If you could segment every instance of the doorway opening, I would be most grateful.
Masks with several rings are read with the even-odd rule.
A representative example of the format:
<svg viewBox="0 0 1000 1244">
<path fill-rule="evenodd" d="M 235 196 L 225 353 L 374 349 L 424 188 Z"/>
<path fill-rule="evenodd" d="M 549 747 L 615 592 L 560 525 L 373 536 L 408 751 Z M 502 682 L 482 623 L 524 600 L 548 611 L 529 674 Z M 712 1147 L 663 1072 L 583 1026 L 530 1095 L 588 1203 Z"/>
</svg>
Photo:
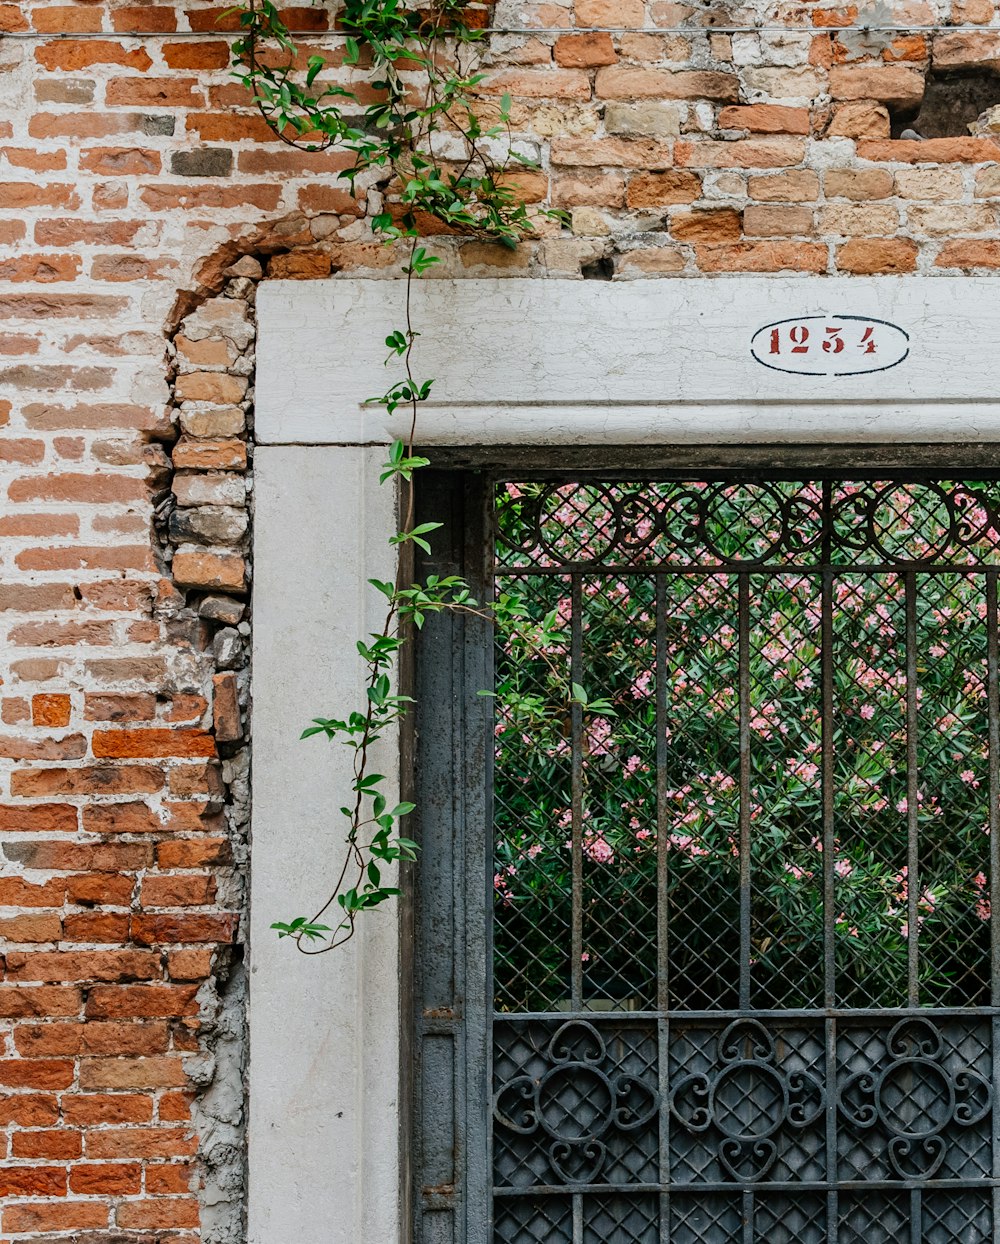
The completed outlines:
<svg viewBox="0 0 1000 1244">
<path fill-rule="evenodd" d="M 418 1239 L 509 1244 L 896 1244 L 976 1244 L 996 1239 L 1000 1151 L 992 1116 L 1000 1017 L 1000 823 L 997 575 L 1000 571 L 1000 484 L 992 477 L 860 472 L 710 473 L 440 476 L 424 497 L 425 512 L 450 524 L 451 548 L 433 569 L 465 569 L 481 591 L 517 599 L 520 619 L 490 634 L 482 621 L 439 620 L 422 642 L 416 675 L 421 714 L 414 747 L 423 812 L 415 907 L 415 1212 Z"/>
</svg>

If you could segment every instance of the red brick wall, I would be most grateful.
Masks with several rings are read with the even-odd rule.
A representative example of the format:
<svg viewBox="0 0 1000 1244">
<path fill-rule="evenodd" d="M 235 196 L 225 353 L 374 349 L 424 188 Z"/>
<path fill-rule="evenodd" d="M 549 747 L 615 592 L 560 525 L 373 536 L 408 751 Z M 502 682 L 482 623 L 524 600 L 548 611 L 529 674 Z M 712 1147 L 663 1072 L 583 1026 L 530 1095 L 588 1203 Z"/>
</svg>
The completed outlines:
<svg viewBox="0 0 1000 1244">
<path fill-rule="evenodd" d="M 0 692 L 1 825 L 7 862 L 0 884 L 5 944 L 0 1114 L 7 1130 L 0 1179 L 2 1239 L 60 1236 L 88 1241 L 197 1239 L 201 1186 L 221 1177 L 200 1137 L 212 1123 L 211 1054 L 237 970 L 246 851 L 247 529 L 255 281 L 264 275 L 392 274 L 393 256 L 368 239 L 363 217 L 382 197 L 368 181 L 355 199 L 335 177 L 344 156 L 298 153 L 272 141 L 227 72 L 228 45 L 209 6 L 1 3 L 0 30 L 39 38 L 0 40 L 0 467 L 2 471 L 0 610 L 6 644 Z M 538 31 L 498 38 L 483 112 L 512 91 L 515 129 L 543 165 L 522 179 L 529 198 L 571 209 L 572 231 L 550 227 L 515 253 L 474 241 L 440 238 L 441 275 L 687 277 L 728 272 L 875 273 L 994 271 L 999 265 L 1000 150 L 991 136 L 919 143 L 888 140 L 888 109 L 917 103 L 928 64 L 996 65 L 1000 44 L 993 33 L 906 34 L 865 42 L 836 32 L 856 11 L 801 6 L 792 17 L 800 33 L 734 34 L 669 29 L 700 20 L 692 6 L 661 0 L 582 0 L 522 5 L 515 20 Z M 995 20 L 987 0 L 937 5 L 910 0 L 896 11 L 899 25 Z M 329 13 L 309 6 L 291 14 L 292 26 L 322 29 Z M 239 1125 L 230 1122 L 229 1174 L 238 1173 Z M 643 32 L 589 30 L 585 27 L 647 26 Z M 238 1196 L 221 1217 L 238 1226 Z M 161 31 L 159 38 L 129 39 L 128 30 Z"/>
</svg>

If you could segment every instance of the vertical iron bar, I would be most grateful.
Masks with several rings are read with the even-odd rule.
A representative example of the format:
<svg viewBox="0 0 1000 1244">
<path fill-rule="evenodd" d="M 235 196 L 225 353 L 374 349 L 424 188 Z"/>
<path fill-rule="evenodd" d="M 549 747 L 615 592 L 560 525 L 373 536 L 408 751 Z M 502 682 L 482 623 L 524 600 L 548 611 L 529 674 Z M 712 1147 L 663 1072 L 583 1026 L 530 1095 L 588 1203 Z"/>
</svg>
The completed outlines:
<svg viewBox="0 0 1000 1244">
<path fill-rule="evenodd" d="M 910 1189 L 909 1204 L 910 1229 L 909 1236 L 909 1244 L 921 1244 L 922 1236 L 922 1223 L 921 1190 L 917 1187 Z"/>
<path fill-rule="evenodd" d="M 738 671 L 739 705 L 739 759 L 740 895 L 740 970 L 739 1003 L 741 1011 L 750 1009 L 751 905 L 750 842 L 750 734 L 749 730 L 750 702 L 750 585 L 748 572 L 740 572 L 738 579 Z"/>
<path fill-rule="evenodd" d="M 835 981 L 835 862 L 836 846 L 834 826 L 835 785 L 834 780 L 833 579 L 833 571 L 831 563 L 831 485 L 827 480 L 823 485 L 823 537 L 821 591 L 821 777 L 823 868 L 824 958 L 824 1004 L 828 1009 L 834 1007 L 836 994 Z"/>
<path fill-rule="evenodd" d="M 1000 1006 L 1000 806 L 1000 691 L 998 687 L 998 669 L 1000 662 L 998 651 L 998 608 L 997 571 L 991 568 L 985 575 L 987 658 L 989 830 L 990 835 L 989 864 L 991 939 L 991 1006 Z M 993 1091 L 995 1095 L 1000 1084 L 1000 1020 L 995 1015 L 991 1019 Z M 995 1180 L 1000 1180 L 1000 1130 L 995 1125 L 992 1130 L 992 1175 Z M 992 1193 L 992 1233 L 995 1240 L 1000 1233 L 1000 1186 L 994 1186 Z"/>
<path fill-rule="evenodd" d="M 583 901 L 582 827 L 583 813 L 583 707 L 574 699 L 571 705 L 571 817 L 572 917 L 571 940 L 571 990 L 573 1011 L 580 1011 L 583 1007 L 583 938 L 582 923 Z M 582 578 L 578 573 L 571 576 L 571 630 L 570 683 L 582 684 Z"/>
<path fill-rule="evenodd" d="M 583 1244 L 584 1221 L 583 1218 L 583 1198 L 581 1193 L 573 1193 L 572 1202 L 572 1244 Z"/>
<path fill-rule="evenodd" d="M 1000 1006 L 1000 802 L 1000 699 L 998 672 L 1000 665 L 1000 654 L 998 650 L 998 610 L 997 569 L 986 571 L 987 685 L 988 713 L 988 773 L 989 801 L 988 820 L 990 837 L 989 860 L 991 928 L 991 1006 Z"/>
<path fill-rule="evenodd" d="M 655 580 L 655 620 L 656 630 L 655 673 L 655 714 L 656 742 L 655 750 L 657 807 L 657 998 L 658 1086 L 663 1104 L 670 1100 L 669 1067 L 669 1012 L 668 865 L 669 819 L 667 805 L 667 745 L 666 734 L 668 717 L 667 684 L 666 577 L 658 574 Z M 665 1190 L 670 1182 L 670 1116 L 668 1108 L 659 1110 L 659 1183 Z M 659 1200 L 659 1244 L 670 1244 L 670 1214 L 669 1191 L 662 1191 Z"/>
<path fill-rule="evenodd" d="M 908 1005 L 917 1007 L 919 1000 L 918 903 L 919 899 L 918 846 L 919 821 L 918 810 L 917 690 L 916 611 L 916 575 L 912 569 L 904 573 L 905 613 L 907 799 L 907 884 L 908 906 L 907 913 Z"/>
<path fill-rule="evenodd" d="M 833 573 L 832 564 L 832 484 L 825 480 L 822 489 L 821 660 L 821 780 L 823 863 L 824 1005 L 829 1009 L 836 1005 L 835 921 L 835 858 L 834 693 Z M 829 1188 L 827 1196 L 826 1232 L 827 1244 L 837 1244 L 839 1209 L 836 1187 L 838 1170 L 837 1134 L 836 1054 L 837 1042 L 837 1021 L 831 1017 L 824 1022 L 825 1069 L 826 1087 L 825 1128 L 826 1175 Z"/>
<path fill-rule="evenodd" d="M 667 690 L 666 583 L 664 576 L 658 575 L 655 582 L 656 651 L 655 655 L 656 745 L 655 749 L 657 809 L 657 1009 L 663 1014 L 669 1009 L 669 961 L 667 888 L 668 876 L 669 812 L 667 806 L 667 747 L 666 734 L 668 718 Z"/>
<path fill-rule="evenodd" d="M 754 1244 L 754 1193 L 746 1189 L 742 1195 L 742 1244 Z"/>
</svg>

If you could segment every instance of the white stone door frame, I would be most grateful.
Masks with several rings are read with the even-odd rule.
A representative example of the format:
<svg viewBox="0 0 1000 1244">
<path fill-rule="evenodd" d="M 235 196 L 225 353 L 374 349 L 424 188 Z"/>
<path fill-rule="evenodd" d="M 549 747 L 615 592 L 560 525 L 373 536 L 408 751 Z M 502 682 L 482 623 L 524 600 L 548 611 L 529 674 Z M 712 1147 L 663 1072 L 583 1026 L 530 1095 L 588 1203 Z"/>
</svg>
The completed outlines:
<svg viewBox="0 0 1000 1244">
<path fill-rule="evenodd" d="M 337 812 L 349 773 L 347 750 L 297 736 L 312 716 L 339 714 L 365 699 L 354 641 L 379 625 L 379 598 L 366 580 L 392 577 L 393 496 L 376 481 L 386 442 L 406 432 L 406 414 L 391 420 L 364 402 L 397 378 L 384 368 L 383 338 L 402 321 L 402 286 L 397 280 L 266 281 L 258 292 L 254 568 L 254 791 L 250 936 L 250 1244 L 395 1244 L 401 1233 L 399 926 L 394 912 L 366 916 L 351 946 L 312 961 L 271 932 L 270 922 L 308 913 L 322 900 L 342 833 Z M 689 461 L 701 446 L 744 445 L 775 456 L 794 445 L 814 447 L 818 456 L 837 444 L 863 462 L 868 447 L 893 446 L 904 461 L 910 445 L 1000 444 L 1000 286 L 987 278 L 729 278 L 616 283 L 523 279 L 419 282 L 414 290 L 415 374 L 435 378 L 434 400 L 420 409 L 419 444 L 499 457 L 503 446 L 550 448 L 552 465 L 571 447 L 598 446 L 612 465 L 616 447 L 683 447 Z M 394 773 L 394 751 L 387 747 L 379 771 Z M 806 325 L 808 349 L 792 354 Z"/>
</svg>

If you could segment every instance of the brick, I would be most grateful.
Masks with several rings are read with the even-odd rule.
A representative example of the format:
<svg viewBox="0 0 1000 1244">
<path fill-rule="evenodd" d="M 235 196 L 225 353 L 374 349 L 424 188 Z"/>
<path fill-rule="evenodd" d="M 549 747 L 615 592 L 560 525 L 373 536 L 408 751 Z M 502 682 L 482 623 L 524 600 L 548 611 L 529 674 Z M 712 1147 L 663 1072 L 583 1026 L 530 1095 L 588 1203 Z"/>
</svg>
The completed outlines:
<svg viewBox="0 0 1000 1244">
<path fill-rule="evenodd" d="M 759 133 L 810 134 L 810 121 L 808 109 L 761 104 L 746 106 L 731 106 L 722 109 L 717 122 L 722 129 L 740 129 Z"/>
<path fill-rule="evenodd" d="M 16 210 L 31 208 L 61 208 L 76 209 L 80 202 L 73 185 L 60 183 L 48 184 L 7 181 L 0 184 L 0 209 Z"/>
<path fill-rule="evenodd" d="M 105 905 L 126 906 L 130 904 L 135 883 L 133 878 L 127 875 L 111 875 L 104 873 L 69 876 L 66 880 L 66 898 L 69 903 L 86 906 Z"/>
<path fill-rule="evenodd" d="M 14 1125 L 22 1127 L 36 1127 L 52 1125 L 58 1123 L 60 1114 L 58 1100 L 54 1095 L 20 1092 L 13 1093 L 0 1093 L 0 1126 L 7 1127 Z"/>
<path fill-rule="evenodd" d="M 65 1121 L 72 1125 L 86 1127 L 96 1124 L 117 1123 L 142 1123 L 152 1121 L 153 1101 L 148 1095 L 117 1092 L 106 1094 L 69 1094 L 62 1100 L 62 1110 Z"/>
<path fill-rule="evenodd" d="M 61 832 L 74 833 L 77 828 L 78 811 L 74 806 L 67 804 L 33 804 L 31 805 L 0 805 L 0 832 Z"/>
<path fill-rule="evenodd" d="M 327 212 L 357 216 L 362 214 L 362 208 L 358 201 L 345 190 L 333 186 L 319 185 L 312 185 L 301 188 L 298 193 L 299 207 L 308 212 Z"/>
<path fill-rule="evenodd" d="M 894 180 L 892 175 L 888 170 L 878 169 L 831 169 L 824 174 L 824 188 L 827 198 L 843 197 L 860 202 L 885 198 L 893 194 Z"/>
<path fill-rule="evenodd" d="M 610 35 L 604 31 L 574 35 L 563 35 L 556 40 L 553 49 L 554 60 L 561 66 L 571 68 L 585 68 L 611 65 L 617 61 L 617 55 Z"/>
<path fill-rule="evenodd" d="M 681 170 L 671 170 L 666 172 L 642 174 L 632 177 L 628 184 L 626 195 L 627 205 L 631 208 L 655 207 L 691 203 L 701 195 L 701 182 L 696 174 Z"/>
<path fill-rule="evenodd" d="M 186 41 L 175 43 L 164 43 L 161 49 L 164 60 L 169 68 L 177 70 L 201 70 L 224 69 L 228 67 L 230 60 L 230 49 L 226 42 L 220 41 Z"/>
<path fill-rule="evenodd" d="M 73 72 L 96 65 L 112 64 L 145 72 L 152 66 L 152 60 L 143 48 L 127 49 L 119 42 L 111 40 L 76 40 L 68 39 L 44 44 L 35 50 L 35 60 L 49 71 Z"/>
<path fill-rule="evenodd" d="M 964 192 L 962 170 L 949 168 L 938 169 L 910 168 L 896 171 L 894 175 L 895 193 L 904 198 L 919 200 L 939 200 L 962 199 Z M 988 177 L 995 170 L 987 168 L 979 170 L 976 177 L 977 193 L 981 178 Z M 998 177 L 998 193 L 1000 193 L 1000 177 Z M 1000 173 L 1000 167 L 996 171 Z"/>
<path fill-rule="evenodd" d="M 734 104 L 739 98 L 739 78 L 734 74 L 709 71 L 677 71 L 616 65 L 600 69 L 597 74 L 595 89 L 598 97 L 606 100 L 673 99 L 706 99 Z"/>
<path fill-rule="evenodd" d="M 12 1137 L 12 1156 L 20 1158 L 72 1161 L 82 1155 L 82 1139 L 80 1131 L 63 1128 L 49 1129 L 15 1132 Z M 65 1176 L 61 1169 L 59 1189 L 45 1190 L 48 1195 L 60 1191 L 64 1184 Z"/>
<path fill-rule="evenodd" d="M 62 941 L 73 942 L 121 944 L 128 940 L 128 916 L 124 913 L 108 913 L 87 912 L 67 914 L 63 919 Z"/>
<path fill-rule="evenodd" d="M 32 697 L 31 706 L 32 724 L 38 726 L 46 726 L 52 728 L 59 728 L 69 725 L 71 714 L 71 700 L 69 696 L 64 694 L 40 694 Z"/>
<path fill-rule="evenodd" d="M 935 266 L 966 269 L 975 268 L 984 268 L 993 269 L 1000 268 L 1000 243 L 993 241 L 960 241 L 950 242 L 944 246 L 935 261 Z"/>
<path fill-rule="evenodd" d="M 842 136 L 858 139 L 888 139 L 890 134 L 890 119 L 888 110 L 882 105 L 867 101 L 842 103 L 835 107 L 828 131 L 829 136 Z"/>
<path fill-rule="evenodd" d="M 281 197 L 281 187 L 277 185 L 255 185 L 243 184 L 231 187 L 188 183 L 184 185 L 176 184 L 161 184 L 144 186 L 140 192 L 140 201 L 153 211 L 229 209 L 243 209 L 251 207 L 272 213 L 277 207 Z"/>
<path fill-rule="evenodd" d="M 223 864 L 228 862 L 230 849 L 227 838 L 207 837 L 196 840 L 189 839 L 159 843 L 156 849 L 158 866 L 165 869 L 174 868 L 198 868 Z"/>
<path fill-rule="evenodd" d="M 692 243 L 737 241 L 742 234 L 742 222 L 740 213 L 732 209 L 716 209 L 678 213 L 670 217 L 670 234 L 679 241 Z"/>
<path fill-rule="evenodd" d="M 48 840 L 11 842 L 6 849 L 7 855 L 27 867 L 48 871 L 64 871 L 123 872 L 148 867 L 153 857 L 153 848 L 145 843 L 77 844 Z M 73 885 L 73 879 L 69 879 L 67 885 Z"/>
<path fill-rule="evenodd" d="M 174 175 L 189 177 L 205 177 L 216 178 L 229 176 L 232 172 L 233 160 L 233 151 L 228 148 L 198 148 L 200 149 L 175 151 L 171 156 L 170 170 Z"/>
<path fill-rule="evenodd" d="M 162 790 L 164 783 L 164 774 L 161 768 L 146 765 L 120 766 L 106 765 L 75 769 L 55 768 L 40 770 L 16 770 L 11 777 L 11 790 L 13 794 L 29 797 L 59 794 L 72 796 L 97 794 L 108 795 L 149 794 Z"/>
<path fill-rule="evenodd" d="M 783 237 L 805 235 L 811 235 L 813 231 L 813 211 L 810 207 L 787 205 L 753 205 L 747 206 L 744 212 L 744 233 L 749 237 Z"/>
<path fill-rule="evenodd" d="M 9 164 L 13 167 L 30 169 L 37 172 L 61 171 L 67 167 L 67 160 L 65 151 L 45 153 L 27 149 L 6 147 L 2 151 Z"/>
<path fill-rule="evenodd" d="M 127 1201 L 118 1206 L 116 1217 L 119 1227 L 145 1229 L 172 1229 L 195 1228 L 199 1225 L 199 1208 L 197 1200 L 192 1197 L 173 1197 L 143 1201 Z"/>
<path fill-rule="evenodd" d="M 1000 144 L 991 138 L 955 137 L 918 140 L 863 141 L 858 144 L 857 153 L 859 158 L 875 161 L 906 163 L 944 163 L 953 162 L 978 163 L 1000 160 Z"/>
<path fill-rule="evenodd" d="M 590 76 L 583 70 L 559 68 L 544 70 L 506 70 L 493 75 L 478 87 L 480 93 L 494 95 L 510 94 L 515 97 L 534 99 L 564 99 L 589 100 L 591 96 Z"/>
<path fill-rule="evenodd" d="M 936 204 L 920 205 L 914 204 L 907 207 L 907 222 L 910 230 L 915 233 L 931 236 L 952 237 L 956 234 L 973 233 L 994 233 L 996 228 L 996 216 L 993 208 L 985 204 L 962 205 L 958 204 Z"/>
<path fill-rule="evenodd" d="M 247 463 L 246 445 L 242 441 L 233 439 L 215 440 L 205 440 L 182 438 L 173 448 L 173 464 L 179 469 L 222 470 L 245 470 Z M 204 392 L 213 391 L 220 395 L 218 400 L 223 404 L 229 404 L 224 393 L 235 393 L 235 387 L 221 385 L 214 388 L 206 384 L 198 384 L 197 389 Z M 213 399 L 205 397 L 189 397 L 188 400 L 208 401 Z M 220 373 L 197 373 L 194 375 L 217 376 Z M 195 386 L 184 386 L 185 393 Z M 239 378 L 224 376 L 225 381 Z"/>
<path fill-rule="evenodd" d="M 192 1095 L 188 1093 L 174 1092 L 161 1094 L 158 1105 L 158 1118 L 164 1122 L 188 1122 L 191 1117 L 191 1105 Z"/>
<path fill-rule="evenodd" d="M 245 563 L 243 558 L 236 554 L 211 553 L 199 550 L 176 552 L 172 565 L 174 579 L 178 586 L 211 589 L 242 591 L 245 585 Z"/>
<path fill-rule="evenodd" d="M 196 1181 L 196 1170 L 192 1164 L 174 1162 L 169 1165 L 146 1164 L 146 1191 L 150 1194 L 165 1194 L 186 1192 L 197 1186 Z"/>
<path fill-rule="evenodd" d="M 7 1198 L 22 1196 L 64 1196 L 66 1189 L 66 1168 L 51 1166 L 19 1167 L 11 1166 L 0 1166 L 0 1197 Z M 32 1133 L 14 1133 L 15 1142 L 21 1137 Z M 15 1156 L 36 1156 L 20 1154 L 15 1152 Z"/>
<path fill-rule="evenodd" d="M 61 982 L 84 981 L 127 981 L 156 979 L 160 973 L 159 955 L 145 950 L 101 950 L 103 951 L 9 952 L 7 961 L 8 979 L 16 981 L 46 981 Z"/>
<path fill-rule="evenodd" d="M 71 1168 L 69 1178 L 70 1192 L 84 1196 L 133 1196 L 141 1192 L 142 1178 L 142 1168 L 139 1163 L 80 1163 Z"/>
<path fill-rule="evenodd" d="M 673 160 L 671 146 L 648 139 L 609 138 L 604 139 L 560 137 L 552 139 L 550 151 L 551 162 L 556 165 L 622 167 L 632 169 L 666 169 L 672 166 Z"/>
<path fill-rule="evenodd" d="M 196 133 L 203 142 L 238 142 L 246 140 L 261 142 L 271 142 L 275 139 L 273 133 L 263 118 L 256 114 L 244 116 L 232 112 L 212 113 L 203 112 L 187 116 L 186 127 L 189 132 Z M 344 198 L 355 202 L 346 192 L 340 192 Z"/>
<path fill-rule="evenodd" d="M 83 808 L 83 829 L 89 833 L 122 833 L 131 834 L 157 832 L 162 831 L 163 825 L 155 811 L 142 802 L 103 804 Z"/>
<path fill-rule="evenodd" d="M 216 891 L 215 878 L 208 876 L 147 876 L 142 883 L 140 903 L 144 908 L 197 906 L 210 904 L 214 899 Z"/>
<path fill-rule="evenodd" d="M 159 1018 L 170 1019 L 198 1014 L 197 985 L 156 985 L 135 986 L 94 986 L 88 993 L 86 1010 L 87 1020 L 126 1018 Z M 144 894 L 146 885 L 151 882 L 162 882 L 173 885 L 186 882 L 203 883 L 202 893 L 211 895 L 214 891 L 213 878 L 184 877 L 180 878 L 148 877 L 144 883 Z"/>
<path fill-rule="evenodd" d="M 332 267 L 332 260 L 329 254 L 321 251 L 297 252 L 273 256 L 268 262 L 267 275 L 274 279 L 297 279 L 302 280 L 321 279 L 329 275 Z"/>
<path fill-rule="evenodd" d="M 695 257 L 699 268 L 705 272 L 775 272 L 784 271 L 823 272 L 827 266 L 827 250 L 825 246 L 798 242 L 781 242 L 763 241 L 725 245 L 699 246 Z"/>
<path fill-rule="evenodd" d="M 213 675 L 213 727 L 216 740 L 220 742 L 232 742 L 242 738 L 242 730 L 236 676 L 230 672 Z"/>
<path fill-rule="evenodd" d="M 899 224 L 899 215 L 896 208 L 887 204 L 855 203 L 842 203 L 821 208 L 817 214 L 818 232 L 846 236 L 868 237 L 887 236 L 895 233 Z"/>
<path fill-rule="evenodd" d="M 605 107 L 604 124 L 608 133 L 644 136 L 662 139 L 677 137 L 679 133 L 684 105 L 676 103 L 653 101 L 646 101 L 641 103 L 609 102 Z"/>
<path fill-rule="evenodd" d="M 175 1056 L 166 1055 L 157 1057 L 115 1058 L 87 1058 L 82 1060 L 80 1066 L 80 1087 L 86 1090 L 153 1089 L 185 1087 L 188 1082 L 181 1059 Z M 91 1152 L 88 1156 L 119 1156 L 118 1154 L 95 1154 Z M 133 1156 L 127 1152 L 121 1156 Z M 136 1152 L 135 1156 L 145 1156 Z"/>
<path fill-rule="evenodd" d="M 15 907 L 43 907 L 62 906 L 65 887 L 61 881 L 55 880 L 39 884 L 33 884 L 19 877 L 0 877 L 0 905 Z M 26 996 L 25 1004 L 30 1005 Z M 0 1008 L 0 1016 L 4 1012 Z"/>
<path fill-rule="evenodd" d="M 121 730 L 96 730 L 91 738 L 94 756 L 116 759 L 134 758 L 211 756 L 215 754 L 214 742 L 210 734 L 200 730 L 184 729 L 145 729 Z"/>
<path fill-rule="evenodd" d="M 933 58 L 935 67 L 944 70 L 997 69 L 1000 65 L 1000 39 L 996 32 L 942 31 L 935 36 L 933 43 Z"/>
<path fill-rule="evenodd" d="M 109 1209 L 107 1205 L 93 1202 L 66 1201 L 68 1202 L 7 1203 L 2 1210 L 0 1221 L 5 1232 L 34 1232 L 51 1231 L 60 1232 L 107 1227 L 109 1218 Z"/>
<path fill-rule="evenodd" d="M 80 161 L 81 168 L 102 176 L 123 176 L 134 175 L 139 176 L 158 173 L 160 169 L 160 156 L 156 150 L 131 147 L 125 148 L 91 148 L 81 152 Z"/>
<path fill-rule="evenodd" d="M 84 700 L 84 715 L 87 721 L 147 721 L 154 719 L 156 708 L 156 698 L 149 694 L 86 693 Z"/>
<path fill-rule="evenodd" d="M 923 98 L 924 90 L 924 75 L 919 69 L 901 65 L 845 65 L 832 67 L 829 74 L 829 91 L 834 100 L 868 100 L 877 101 L 898 108 L 918 108 Z"/>
<path fill-rule="evenodd" d="M 753 139 L 726 141 L 678 142 L 675 147 L 675 162 L 679 167 L 702 168 L 771 168 L 792 166 L 802 162 L 805 154 L 805 144 L 803 139 L 782 136 L 768 139 Z"/>
<path fill-rule="evenodd" d="M 211 973 L 213 952 L 206 948 L 171 951 L 168 955 L 168 971 L 171 979 L 181 981 L 203 981 Z"/>
<path fill-rule="evenodd" d="M 21 32 L 29 29 L 29 24 L 21 12 L 19 4 L 1 4 L 0 9 L 0 32 L 5 33 Z"/>
<path fill-rule="evenodd" d="M 748 181 L 748 191 L 750 198 L 765 202 L 813 202 L 819 197 L 819 179 L 816 173 L 804 169 L 791 172 L 764 176 L 751 176 Z"/>
<path fill-rule="evenodd" d="M 24 914 L 11 918 L 0 918 L 0 934 L 8 944 L 23 943 L 48 943 L 57 942 L 60 938 L 62 923 L 58 914 L 38 913 L 36 914 Z"/>
<path fill-rule="evenodd" d="M 229 943 L 232 939 L 236 928 L 236 917 L 229 914 L 135 914 L 131 921 L 131 937 L 138 945 L 177 944 L 207 942 Z"/>
<path fill-rule="evenodd" d="M 146 76 L 139 78 L 119 77 L 110 79 L 106 88 L 106 103 L 111 106 L 196 108 L 204 104 L 197 78 L 159 78 Z"/>
<path fill-rule="evenodd" d="M 56 986 L 39 986 L 29 987 L 19 986 L 0 986 L 0 1017 L 20 1019 L 76 1016 L 80 1011 L 83 1001 L 81 991 L 76 988 Z"/>
<path fill-rule="evenodd" d="M 88 1158 L 149 1158 L 193 1155 L 197 1149 L 196 1139 L 186 1127 L 173 1127 L 138 1127 L 102 1130 L 88 1134 L 85 1141 L 85 1148 Z"/>
<path fill-rule="evenodd" d="M 17 1059 L 0 1059 L 0 1084 L 10 1087 L 49 1090 L 68 1089 L 75 1079 L 75 1063 L 71 1060 L 43 1059 L 39 1060 Z"/>
<path fill-rule="evenodd" d="M 918 251 L 917 245 L 906 239 L 887 239 L 856 239 L 836 249 L 836 264 L 840 271 L 856 274 L 888 274 L 903 273 L 915 270 Z"/>
<path fill-rule="evenodd" d="M 645 18 L 643 0 L 576 0 L 574 8 L 574 15 L 577 26 L 612 27 L 644 26 Z"/>
</svg>

